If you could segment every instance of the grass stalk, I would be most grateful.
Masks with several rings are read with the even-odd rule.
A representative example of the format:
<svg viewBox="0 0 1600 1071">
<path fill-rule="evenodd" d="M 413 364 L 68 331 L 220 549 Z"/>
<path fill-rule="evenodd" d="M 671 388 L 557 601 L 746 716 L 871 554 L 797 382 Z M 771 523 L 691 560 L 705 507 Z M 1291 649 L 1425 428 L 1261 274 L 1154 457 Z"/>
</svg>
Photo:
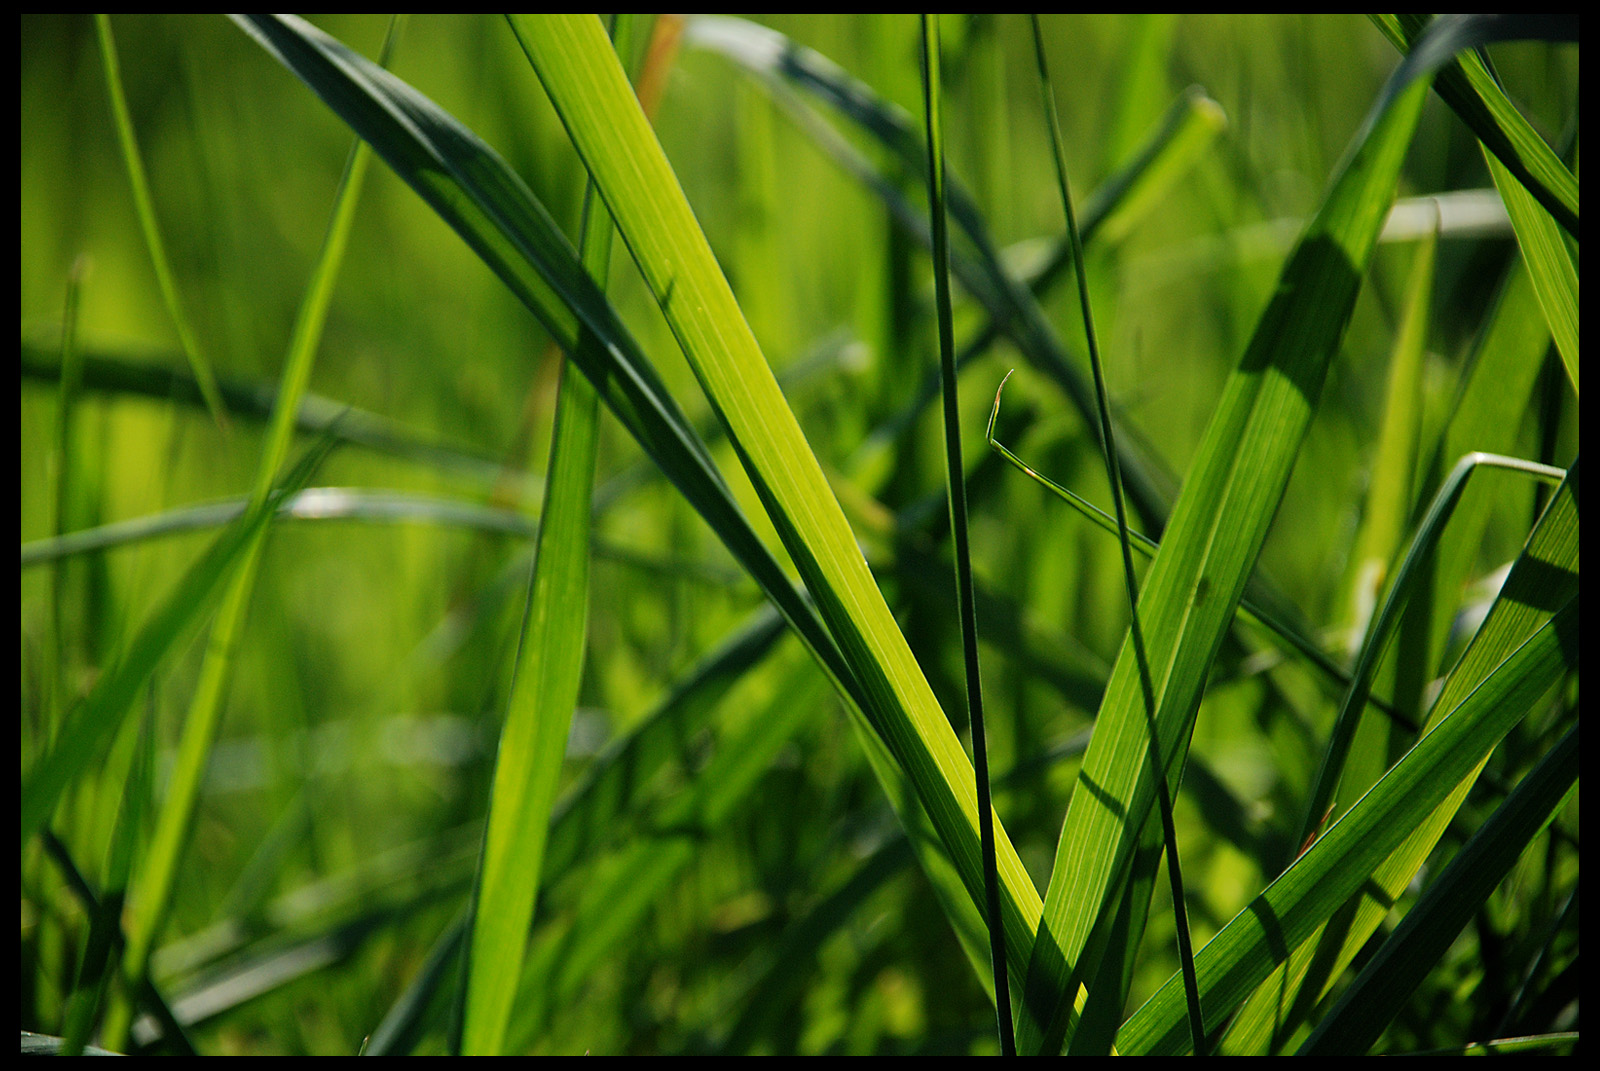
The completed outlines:
<svg viewBox="0 0 1600 1071">
<path fill-rule="evenodd" d="M 966 700 L 971 730 L 985 898 L 985 915 L 990 937 L 990 950 L 1001 1055 L 1017 1055 L 1006 966 L 1005 942 L 996 863 L 994 824 L 978 650 L 978 637 L 967 516 L 967 504 L 956 376 L 956 360 L 951 302 L 943 136 L 941 113 L 940 44 L 938 15 L 922 14 L 923 85 L 927 141 L 928 175 L 939 347 L 949 517 L 954 546 L 956 599 L 962 639 Z"/>
<path fill-rule="evenodd" d="M 1102 452 L 1115 511 L 1125 587 L 1131 616 L 1129 636 L 1136 660 L 1149 737 L 1149 755 L 1157 792 L 1157 801 L 1172 894 L 1181 969 L 1183 974 L 1191 1028 L 1191 1042 L 1197 1054 L 1204 1054 L 1204 1022 L 1194 975 L 1193 956 L 1170 793 L 1155 724 L 1156 700 L 1138 607 L 1138 593 L 1115 436 L 1088 291 L 1087 266 L 1073 208 L 1053 84 L 1050 77 L 1037 13 L 1030 15 L 1035 52 L 1061 198 L 1076 271 L 1079 298 L 1094 385 Z"/>
<path fill-rule="evenodd" d="M 123 88 L 118 58 L 109 15 L 101 13 L 95 16 L 101 59 L 114 121 L 140 224 L 157 281 L 180 343 L 213 420 L 225 430 L 230 426 L 222 401 L 211 362 L 203 350 L 186 312 L 166 251 Z"/>
</svg>

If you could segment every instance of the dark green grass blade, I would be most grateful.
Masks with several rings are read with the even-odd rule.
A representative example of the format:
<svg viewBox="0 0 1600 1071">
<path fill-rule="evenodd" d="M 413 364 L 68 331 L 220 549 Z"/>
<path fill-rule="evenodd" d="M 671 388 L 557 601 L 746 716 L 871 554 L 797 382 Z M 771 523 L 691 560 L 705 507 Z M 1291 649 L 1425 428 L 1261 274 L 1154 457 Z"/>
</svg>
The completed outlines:
<svg viewBox="0 0 1600 1071">
<path fill-rule="evenodd" d="M 1225 1045 L 1226 1052 L 1253 1053 L 1268 1051 L 1275 1036 L 1287 1036 L 1383 921 L 1433 849 L 1473 783 L 1497 736 L 1487 739 L 1477 765 L 1460 777 L 1447 772 L 1436 775 L 1449 781 L 1442 804 L 1407 819 L 1402 843 L 1368 865 L 1370 870 L 1359 894 L 1330 913 L 1326 936 L 1317 934 L 1321 922 L 1311 930 L 1317 940 L 1297 949 L 1276 945 L 1270 952 L 1278 962 L 1268 973 L 1258 964 L 1248 968 L 1264 980 L 1232 1024 Z M 1467 700 L 1550 617 L 1550 612 L 1578 595 L 1578 516 L 1576 498 L 1578 475 L 1576 463 L 1540 520 L 1479 631 L 1446 680 L 1434 704 L 1430 727 Z M 1313 968 L 1318 976 L 1306 980 Z"/>
<path fill-rule="evenodd" d="M 1206 1003 L 1214 1016 L 1234 1004 L 1267 977 L 1271 969 L 1368 880 L 1373 869 L 1482 761 L 1500 738 L 1538 703 L 1578 659 L 1578 602 L 1574 598 L 1498 667 L 1355 806 L 1198 954 L 1197 967 Z M 1185 1050 L 1186 1031 L 1179 980 L 1174 977 L 1129 1020 L 1117 1037 L 1124 1053 L 1172 1056 Z"/>
<path fill-rule="evenodd" d="M 922 74 L 927 140 L 928 179 L 938 327 L 949 518 L 953 541 L 957 605 L 963 649 L 966 702 L 971 730 L 985 898 L 985 918 L 989 929 L 991 962 L 1001 1055 L 1016 1056 L 1016 1045 L 1006 965 L 1004 925 L 996 867 L 994 825 L 978 649 L 978 637 L 967 516 L 967 505 L 956 377 L 956 359 L 951 298 L 941 97 L 939 16 L 924 13 L 922 17 Z"/>
<path fill-rule="evenodd" d="M 1577 177 L 1560 160 L 1501 90 L 1479 55 L 1469 49 L 1491 41 L 1524 39 L 1577 40 L 1578 16 L 1504 15 L 1445 15 L 1433 20 L 1426 14 L 1402 13 L 1369 16 L 1388 40 L 1405 54 L 1420 52 L 1429 37 L 1428 55 L 1420 56 L 1416 68 L 1440 67 L 1435 89 L 1480 140 L 1574 238 L 1578 238 L 1579 190 Z"/>
<path fill-rule="evenodd" d="M 1075 263 L 1079 297 L 1095 390 L 1101 447 L 1116 516 L 1125 587 L 1131 616 L 1128 638 L 1135 656 L 1146 717 L 1150 759 L 1174 909 L 1174 920 L 1191 1028 L 1191 1040 L 1197 1052 L 1203 1052 L 1204 1028 L 1193 965 L 1193 957 L 1170 792 L 1155 727 L 1156 701 L 1138 608 L 1138 591 L 1115 436 L 1093 320 L 1085 260 L 1070 191 L 1053 83 L 1050 79 L 1038 15 L 1031 18 L 1037 64 L 1062 202 Z M 1131 977 L 1131 960 L 1138 936 L 1130 934 L 1112 938 L 1111 947 L 1125 949 L 1123 955 L 1108 957 L 1107 962 L 1116 971 L 1117 983 L 1098 976 L 1091 988 L 1090 1007 L 1098 1001 L 1119 1012 L 1126 998 L 1126 986 Z M 1133 891 L 1142 877 L 1137 875 L 1123 898 L 1125 909 L 1117 912 L 1131 929 L 1143 929 L 1143 904 L 1148 902 L 1148 890 Z M 1153 832 L 1143 838 L 1154 843 Z"/>
<path fill-rule="evenodd" d="M 1364 1053 L 1370 1049 L 1407 1000 L 1545 826 L 1553 819 L 1570 792 L 1576 787 L 1579 770 L 1578 728 L 1574 726 L 1523 780 L 1445 868 L 1315 1029 L 1299 1051 L 1300 1055 Z"/>
<path fill-rule="evenodd" d="M 1374 869 L 1360 896 L 1343 905 L 1316 940 L 1294 951 L 1250 999 L 1230 1028 L 1225 1050 L 1231 1053 L 1257 1053 L 1276 1050 L 1310 1014 L 1312 1009 L 1385 919 L 1437 844 L 1481 770 L 1481 766 L 1458 782 L 1442 804 L 1416 823 L 1404 842 Z M 1433 708 L 1430 726 L 1479 686 L 1494 668 L 1546 621 L 1551 609 L 1578 594 L 1578 466 L 1576 462 L 1546 508 L 1483 623 L 1446 679 Z"/>
<path fill-rule="evenodd" d="M 1211 664 L 1277 508 L 1388 208 L 1424 96 L 1415 85 L 1365 128 L 1281 277 L 1279 287 L 1224 393 L 1144 586 L 1140 607 L 1158 699 L 1156 725 L 1169 783 L 1180 777 L 1194 719 Z M 1095 975 L 1107 936 L 1102 928 L 1120 897 L 1155 790 L 1147 759 L 1149 742 L 1135 659 L 1125 643 L 1113 674 L 1064 824 L 1023 1006 L 1019 1043 L 1024 1051 L 1058 1052 L 1071 1035 L 1073 1003 L 1081 986 Z"/>
</svg>

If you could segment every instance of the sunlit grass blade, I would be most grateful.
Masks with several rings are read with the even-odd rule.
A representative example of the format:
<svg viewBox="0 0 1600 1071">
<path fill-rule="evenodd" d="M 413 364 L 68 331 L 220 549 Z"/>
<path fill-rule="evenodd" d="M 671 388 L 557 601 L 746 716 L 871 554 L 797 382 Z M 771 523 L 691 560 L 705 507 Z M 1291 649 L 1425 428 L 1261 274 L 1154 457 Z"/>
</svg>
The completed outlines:
<svg viewBox="0 0 1600 1071">
<path fill-rule="evenodd" d="M 1440 16 L 1446 49 L 1433 62 L 1444 61 L 1436 80 L 1437 91 L 1480 140 L 1574 238 L 1578 238 L 1579 190 L 1577 178 L 1562 162 L 1501 89 L 1483 61 L 1470 47 L 1488 40 L 1535 38 L 1576 41 L 1577 18 L 1566 16 L 1504 15 Z M 1420 47 L 1434 25 L 1427 14 L 1403 13 L 1369 15 L 1384 37 L 1406 54 Z M 1457 40 L 1467 47 L 1449 59 Z"/>
<path fill-rule="evenodd" d="M 1529 276 L 1575 394 L 1579 393 L 1578 275 L 1576 266 L 1550 213 L 1530 195 L 1497 158 L 1486 152 L 1485 156 L 1492 177 L 1504 200 L 1517 235 Z"/>
<path fill-rule="evenodd" d="M 513 20 L 567 129 L 602 193 L 640 269 L 734 444 L 757 491 L 862 690 L 862 710 L 911 782 L 973 900 L 981 902 L 983 885 L 972 768 L 870 574 L 855 538 L 741 314 L 651 129 L 629 96 L 616 60 L 600 55 L 603 34 L 592 20 L 547 17 Z M 1036 891 L 998 823 L 996 834 L 1009 962 L 1015 978 L 1035 927 Z"/>
<path fill-rule="evenodd" d="M 1552 818 L 1577 783 L 1579 770 L 1578 730 L 1575 725 L 1522 781 L 1501 806 L 1497 808 L 1426 891 L 1299 1049 L 1300 1055 L 1366 1053 L 1471 918 Z"/>
<path fill-rule="evenodd" d="M 1219 1018 L 1267 977 L 1268 973 L 1367 881 L 1374 869 L 1487 756 L 1499 739 L 1530 711 L 1578 660 L 1578 603 L 1575 597 L 1506 659 L 1399 762 L 1365 797 L 1202 949 L 1195 960 L 1206 1005 Z M 1169 1056 L 1185 1051 L 1187 1034 L 1180 980 L 1174 977 L 1124 1025 L 1117 1038 L 1123 1052 Z"/>
<path fill-rule="evenodd" d="M 96 14 L 96 28 L 115 127 L 134 198 L 137 214 L 160 290 L 185 355 L 213 420 L 226 429 L 228 421 L 211 363 L 202 350 L 185 310 L 167 255 L 123 89 L 118 56 L 108 14 Z"/>
<path fill-rule="evenodd" d="M 1245 1005 L 1230 1028 L 1225 1050 L 1241 1054 L 1275 1051 L 1292 1038 L 1316 1004 L 1386 918 L 1442 836 L 1481 771 L 1481 763 L 1423 820 L 1417 821 L 1403 843 L 1375 868 L 1362 894 L 1344 905 L 1315 939 L 1290 954 Z M 1463 700 L 1548 617 L 1549 609 L 1578 594 L 1578 467 L 1575 463 L 1543 514 L 1479 630 L 1447 678 L 1431 709 L 1430 727 Z"/>
<path fill-rule="evenodd" d="M 479 877 L 475 890 L 460 991 L 458 1054 L 497 1055 L 503 1053 L 543 867 L 550 815 L 565 755 L 584 660 L 588 612 L 589 528 L 600 415 L 598 394 L 574 367 L 563 363 L 539 534 L 506 716 L 497 753 Z M 603 292 L 610 267 L 611 223 L 591 188 L 586 189 L 580 246 L 583 264 Z M 633 18 L 625 15 L 617 28 L 616 48 L 624 55 L 631 46 Z"/>
<path fill-rule="evenodd" d="M 971 729 L 987 925 L 1001 1055 L 1017 1055 L 1006 963 L 1005 945 L 996 866 L 994 823 L 978 649 L 978 637 L 967 517 L 966 470 L 963 464 L 950 281 L 941 92 L 940 34 L 937 14 L 922 14 L 922 67 L 932 248 L 934 264 L 948 508 L 953 543 L 957 604 L 964 662 L 965 697 Z"/>
<path fill-rule="evenodd" d="M 1340 168 L 1325 199 L 1283 272 L 1278 289 L 1224 392 L 1143 588 L 1140 609 L 1158 701 L 1155 723 L 1169 782 L 1179 778 L 1206 678 L 1280 500 L 1320 394 L 1328 366 L 1354 304 L 1360 280 L 1392 200 L 1395 184 L 1421 108 L 1423 92 L 1413 85 L 1370 122 Z M 1019 1044 L 1023 1051 L 1058 1052 L 1070 1036 L 1072 1000 L 1098 969 L 1111 907 L 1118 902 L 1155 790 L 1148 762 L 1148 738 L 1135 658 L 1126 642 L 1118 659 L 1063 827 L 1023 1005 Z"/>
</svg>

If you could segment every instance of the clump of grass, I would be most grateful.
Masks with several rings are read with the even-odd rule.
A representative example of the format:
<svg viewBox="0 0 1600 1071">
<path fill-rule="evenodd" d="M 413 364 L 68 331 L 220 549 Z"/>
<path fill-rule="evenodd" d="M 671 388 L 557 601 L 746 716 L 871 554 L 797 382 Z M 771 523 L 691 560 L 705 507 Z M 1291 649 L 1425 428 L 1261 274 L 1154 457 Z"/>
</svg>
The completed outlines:
<svg viewBox="0 0 1600 1071">
<path fill-rule="evenodd" d="M 660 18 L 632 45 L 587 16 L 440 21 L 430 51 L 385 70 L 367 22 L 243 16 L 232 26 L 118 18 L 123 68 L 93 110 L 63 74 L 28 62 L 41 45 L 112 58 L 109 21 L 25 20 L 23 103 L 62 109 L 24 149 L 24 372 L 23 417 L 23 1026 L 63 1041 L 151 1051 L 1325 1052 L 1576 1044 L 1577 180 L 1560 129 L 1577 110 L 1572 49 L 1461 51 L 1503 40 L 1574 37 L 1562 20 L 1319 21 L 1230 36 L 1213 20 L 1102 22 L 1112 57 L 1051 26 L 982 18 L 927 24 L 920 72 L 912 20 L 797 22 L 794 36 L 741 20 Z M 1440 196 L 1491 183 L 1507 211 L 1494 238 L 1456 230 L 1443 210 L 1412 256 L 1383 248 L 1396 194 Z M 84 150 L 137 195 L 121 218 L 72 231 L 40 178 Z M 351 132 L 383 160 L 357 199 L 364 149 L 337 175 Z M 625 71 L 642 68 L 663 103 L 647 116 Z M 609 268 L 600 249 L 614 227 L 632 263 Z M 80 278 L 55 261 L 88 252 L 97 270 Z M 1074 204 L 1066 171 L 1101 180 Z M 257 358 L 290 336 L 282 373 Z M 1074 505 L 1037 497 L 1019 468 Z M 1306 58 L 1345 54 L 1338 78 Z"/>
</svg>

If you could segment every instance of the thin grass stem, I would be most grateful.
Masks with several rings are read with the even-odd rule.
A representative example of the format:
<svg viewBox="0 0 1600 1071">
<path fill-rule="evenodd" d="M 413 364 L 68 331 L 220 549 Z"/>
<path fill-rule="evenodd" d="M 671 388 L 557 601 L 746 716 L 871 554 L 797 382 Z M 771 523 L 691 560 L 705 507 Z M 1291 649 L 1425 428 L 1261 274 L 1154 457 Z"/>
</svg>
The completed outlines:
<svg viewBox="0 0 1600 1071">
<path fill-rule="evenodd" d="M 1192 1041 L 1195 1053 L 1205 1055 L 1205 1031 L 1194 965 L 1166 764 L 1162 761 L 1156 717 L 1157 704 L 1138 608 L 1138 585 L 1134 571 L 1119 460 L 1088 293 L 1086 267 L 1071 198 L 1064 153 L 1039 20 L 1036 13 L 1031 16 L 1034 44 L 1059 185 L 1071 243 L 1095 392 L 1102 449 L 1116 515 L 1126 589 L 1131 615 L 1130 635 L 1136 655 L 1148 729 L 1149 755 L 1153 768 L 1165 844 L 1180 959 L 1188 1005 Z"/>
<path fill-rule="evenodd" d="M 1016 1056 L 1016 1045 L 1007 974 L 1003 920 L 1001 909 L 978 650 L 978 640 L 967 516 L 967 504 L 961 442 L 950 276 L 943 139 L 940 103 L 940 44 L 938 14 L 922 14 L 923 89 L 925 109 L 932 246 L 934 265 L 949 511 L 954 547 L 957 603 L 962 639 L 967 703 L 971 726 L 982 863 L 1001 1055 Z"/>
</svg>

